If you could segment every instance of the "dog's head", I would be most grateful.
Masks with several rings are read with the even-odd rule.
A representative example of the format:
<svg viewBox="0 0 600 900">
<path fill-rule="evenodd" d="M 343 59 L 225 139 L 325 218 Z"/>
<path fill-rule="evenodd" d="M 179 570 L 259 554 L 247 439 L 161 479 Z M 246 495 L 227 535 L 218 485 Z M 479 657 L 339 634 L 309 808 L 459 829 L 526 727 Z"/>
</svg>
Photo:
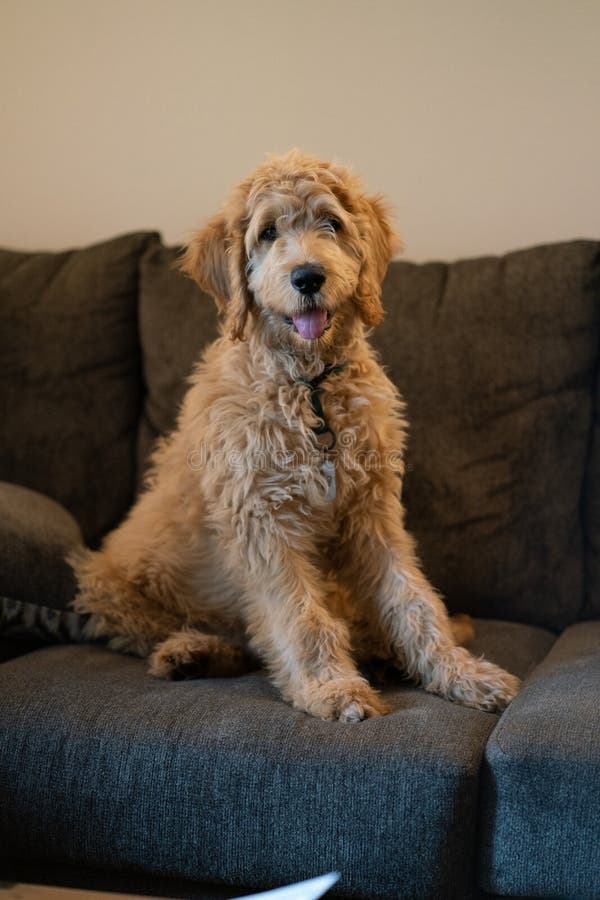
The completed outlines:
<svg viewBox="0 0 600 900">
<path fill-rule="evenodd" d="M 224 208 L 191 241 L 181 261 L 181 268 L 213 296 L 226 317 L 226 325 L 232 338 L 242 339 L 247 326 L 258 328 L 270 343 L 292 348 L 306 347 L 307 342 L 319 342 L 319 346 L 337 346 L 351 331 L 357 317 L 370 327 L 382 321 L 381 284 L 391 257 L 401 247 L 380 197 L 367 197 L 358 178 L 344 167 L 309 157 L 296 150 L 270 159 L 235 189 Z"/>
</svg>

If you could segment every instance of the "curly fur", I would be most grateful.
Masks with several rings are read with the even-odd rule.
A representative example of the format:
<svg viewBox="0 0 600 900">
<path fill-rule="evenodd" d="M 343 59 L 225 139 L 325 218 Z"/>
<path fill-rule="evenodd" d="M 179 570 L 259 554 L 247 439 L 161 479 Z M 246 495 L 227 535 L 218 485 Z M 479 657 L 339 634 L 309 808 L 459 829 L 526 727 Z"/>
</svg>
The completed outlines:
<svg viewBox="0 0 600 900">
<path fill-rule="evenodd" d="M 152 675 L 171 677 L 236 674 L 260 659 L 285 699 L 320 718 L 352 721 L 387 712 L 384 702 L 355 665 L 367 656 L 392 661 L 428 690 L 464 704 L 486 710 L 503 709 L 518 689 L 517 679 L 457 645 L 473 634 L 468 617 L 449 619 L 444 603 L 420 570 L 400 500 L 405 424 L 403 402 L 369 346 L 366 329 L 382 320 L 381 283 L 391 256 L 401 247 L 382 199 L 366 195 L 358 178 L 343 167 L 295 152 L 270 159 L 234 190 L 224 209 L 193 237 L 180 263 L 183 270 L 213 295 L 223 315 L 222 336 L 207 349 L 196 368 L 175 429 L 157 448 L 146 489 L 122 525 L 107 537 L 99 552 L 87 552 L 72 561 L 80 585 L 75 608 L 92 614 L 97 635 L 109 635 L 113 648 L 149 657 Z M 306 381 L 339 364 L 319 385 L 322 408 L 337 439 L 335 498 L 322 467 L 322 449 L 314 429 L 318 422 Z M 307 262 L 319 266 L 326 279 L 315 297 L 303 297 L 291 284 L 292 269 Z M 292 317 L 315 306 L 327 311 L 327 324 L 320 338 L 306 339 L 296 330 Z"/>
</svg>

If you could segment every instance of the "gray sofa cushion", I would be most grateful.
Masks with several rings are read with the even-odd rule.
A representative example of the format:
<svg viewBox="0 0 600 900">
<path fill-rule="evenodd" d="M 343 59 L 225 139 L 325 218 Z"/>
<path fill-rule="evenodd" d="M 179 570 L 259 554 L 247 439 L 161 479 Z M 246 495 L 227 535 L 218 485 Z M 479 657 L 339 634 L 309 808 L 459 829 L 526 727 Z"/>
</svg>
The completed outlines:
<svg viewBox="0 0 600 900">
<path fill-rule="evenodd" d="M 417 537 L 426 572 L 456 611 L 528 622 L 558 630 L 577 619 L 583 599 L 583 534 L 579 507 L 592 419 L 592 394 L 599 333 L 600 293 L 592 281 L 600 263 L 600 242 L 576 241 L 511 253 L 504 257 L 420 265 L 392 263 L 384 285 L 385 320 L 372 339 L 407 402 L 410 428 L 404 496 L 408 513 L 407 524 Z M 140 317 L 147 396 L 138 450 L 141 469 L 153 439 L 173 426 L 187 377 L 203 347 L 217 332 L 213 302 L 173 268 L 177 250 L 152 247 L 141 261 Z"/>
<path fill-rule="evenodd" d="M 599 897 L 600 890 L 600 621 L 580 623 L 569 628 L 558 639 L 546 659 L 533 674 L 522 692 L 502 716 L 488 743 L 482 801 L 482 846 L 480 875 L 482 888 L 493 893 L 553 897 Z"/>
<path fill-rule="evenodd" d="M 0 748 L 0 840 L 7 856 L 126 869 L 258 887 L 275 885 L 338 868 L 344 874 L 338 892 L 359 897 L 422 898 L 446 896 L 449 884 L 458 896 L 467 896 L 474 883 L 479 771 L 485 743 L 497 720 L 494 715 L 466 709 L 407 686 L 387 689 L 395 713 L 353 726 L 315 720 L 283 703 L 261 673 L 237 679 L 169 683 L 150 679 L 142 661 L 97 648 L 70 645 L 45 649 L 2 665 L 0 684 L 0 726 L 12 738 Z M 544 656 L 554 639 L 550 632 L 526 626 L 487 622 L 480 628 L 475 649 L 522 674 Z"/>
<path fill-rule="evenodd" d="M 87 540 L 94 540 L 119 521 L 126 511 L 133 494 L 136 433 L 140 410 L 142 386 L 137 321 L 138 261 L 141 251 L 158 238 L 150 233 L 128 235 L 87 248 L 59 253 L 27 253 L 0 249 L 0 420 L 3 429 L 0 450 L 0 478 L 33 488 L 61 502 L 78 519 Z"/>
<path fill-rule="evenodd" d="M 391 266 L 386 282 L 387 320 L 373 337 L 407 401 L 410 430 L 407 458 L 410 469 L 405 488 L 408 526 L 416 535 L 426 572 L 456 610 L 561 629 L 578 618 L 583 597 L 583 542 L 580 502 L 591 427 L 591 405 L 599 335 L 600 293 L 594 280 L 600 261 L 600 242 L 580 241 L 538 247 L 506 255 L 447 264 Z"/>
<path fill-rule="evenodd" d="M 143 350 L 144 379 L 147 389 L 138 440 L 138 480 L 142 478 L 149 453 L 157 437 L 172 429 L 186 386 L 186 380 L 203 347 L 217 337 L 218 327 L 214 301 L 200 290 L 192 280 L 183 276 L 176 268 L 179 249 L 155 245 L 146 251 L 140 264 L 140 291 L 139 314 L 140 334 Z"/>
</svg>

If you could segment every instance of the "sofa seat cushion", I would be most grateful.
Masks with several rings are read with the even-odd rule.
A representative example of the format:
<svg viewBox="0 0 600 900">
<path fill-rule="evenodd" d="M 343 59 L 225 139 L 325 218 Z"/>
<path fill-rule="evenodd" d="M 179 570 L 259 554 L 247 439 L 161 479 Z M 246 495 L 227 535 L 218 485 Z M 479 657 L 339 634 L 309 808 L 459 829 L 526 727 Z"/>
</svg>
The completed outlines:
<svg viewBox="0 0 600 900">
<path fill-rule="evenodd" d="M 271 886 L 337 869 L 342 872 L 339 893 L 363 897 L 445 897 L 450 884 L 459 896 L 468 896 L 475 882 L 475 837 L 480 767 L 486 742 L 497 721 L 496 715 L 463 708 L 404 684 L 384 689 L 395 711 L 388 716 L 353 725 L 318 721 L 284 704 L 261 672 L 234 679 L 163 683 L 146 675 L 146 662 L 89 645 L 50 647 L 2 665 L 0 681 L 0 797 L 0 843 L 8 857 L 127 869 L 254 887 Z M 481 624 L 474 648 L 522 675 L 544 657 L 555 637 L 541 628 L 488 621 Z"/>
<path fill-rule="evenodd" d="M 140 254 L 158 238 L 153 232 L 126 235 L 89 247 L 57 253 L 19 252 L 0 248 L 0 421 L 3 427 L 0 448 L 0 479 L 25 485 L 58 500 L 76 517 L 87 540 L 96 540 L 124 516 L 133 495 L 136 435 L 141 404 L 142 384 L 137 316 L 138 304 L 138 266 Z"/>
<path fill-rule="evenodd" d="M 600 897 L 600 620 L 573 625 L 559 637 L 547 657 L 530 677 L 522 692 L 505 712 L 492 734 L 486 750 L 482 796 L 482 849 L 480 875 L 482 888 L 493 893 L 553 897 L 563 896 Z"/>
</svg>

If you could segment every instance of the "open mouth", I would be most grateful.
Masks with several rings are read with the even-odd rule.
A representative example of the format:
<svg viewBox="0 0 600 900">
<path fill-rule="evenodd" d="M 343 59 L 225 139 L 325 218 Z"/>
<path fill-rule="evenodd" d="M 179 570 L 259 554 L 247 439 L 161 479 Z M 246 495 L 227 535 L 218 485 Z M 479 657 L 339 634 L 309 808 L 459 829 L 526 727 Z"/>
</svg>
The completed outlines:
<svg viewBox="0 0 600 900">
<path fill-rule="evenodd" d="M 292 316 L 285 316 L 285 321 L 293 327 L 300 337 L 306 340 L 314 340 L 320 338 L 330 325 L 332 316 L 328 311 L 321 307 L 314 306 Z"/>
</svg>

